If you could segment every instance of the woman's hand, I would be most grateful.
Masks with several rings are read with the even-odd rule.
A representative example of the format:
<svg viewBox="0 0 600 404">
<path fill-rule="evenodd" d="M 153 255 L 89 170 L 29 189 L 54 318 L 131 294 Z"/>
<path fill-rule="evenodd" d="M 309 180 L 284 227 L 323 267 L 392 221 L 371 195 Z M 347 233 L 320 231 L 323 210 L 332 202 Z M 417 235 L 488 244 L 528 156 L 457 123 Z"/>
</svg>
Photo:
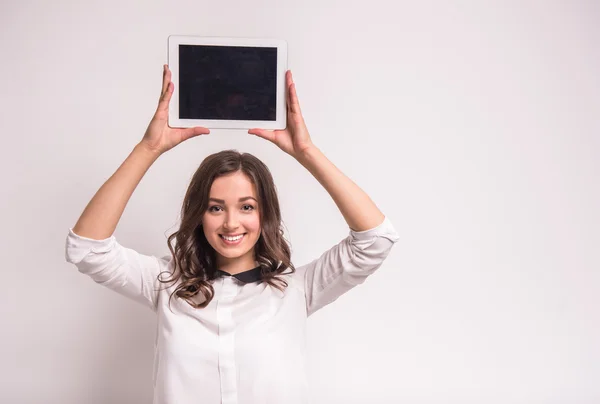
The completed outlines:
<svg viewBox="0 0 600 404">
<path fill-rule="evenodd" d="M 166 64 L 163 67 L 163 75 L 162 90 L 157 109 L 148 127 L 140 144 L 152 151 L 161 154 L 169 150 L 187 139 L 204 134 L 209 134 L 210 130 L 202 127 L 186 128 L 172 128 L 168 125 L 169 103 L 174 89 L 174 85 L 171 81 L 171 72 Z"/>
<path fill-rule="evenodd" d="M 248 131 L 249 134 L 255 135 L 270 141 L 276 145 L 282 150 L 296 159 L 307 149 L 313 146 L 313 144 L 304 121 L 301 111 L 296 91 L 295 85 L 293 81 L 291 70 L 286 71 L 286 89 L 287 97 L 286 101 L 287 111 L 287 124 L 285 130 L 277 130 L 273 131 L 255 128 Z"/>
</svg>

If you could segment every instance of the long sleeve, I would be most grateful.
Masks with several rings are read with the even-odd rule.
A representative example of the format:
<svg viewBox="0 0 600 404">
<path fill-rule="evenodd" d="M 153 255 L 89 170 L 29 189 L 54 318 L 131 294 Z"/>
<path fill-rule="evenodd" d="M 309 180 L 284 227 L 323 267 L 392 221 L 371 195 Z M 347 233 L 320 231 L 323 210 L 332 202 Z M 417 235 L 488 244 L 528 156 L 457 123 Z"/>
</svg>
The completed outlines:
<svg viewBox="0 0 600 404">
<path fill-rule="evenodd" d="M 400 239 L 389 218 L 385 217 L 382 223 L 376 227 L 368 230 L 358 232 L 351 230 L 349 236 L 323 254 L 317 259 L 299 268 L 300 273 L 304 272 L 304 285 L 308 317 L 321 308 L 329 304 L 354 287 L 362 283 L 381 266 L 394 244 Z"/>
<path fill-rule="evenodd" d="M 166 265 L 166 260 L 152 256 L 143 255 L 131 249 L 121 246 L 116 240 L 114 235 L 104 240 L 96 240 L 76 235 L 71 227 L 66 239 L 65 257 L 67 261 L 74 264 L 80 272 L 89 276 L 97 283 L 107 287 L 122 295 L 132 299 L 156 311 L 159 283 L 156 278 Z"/>
</svg>

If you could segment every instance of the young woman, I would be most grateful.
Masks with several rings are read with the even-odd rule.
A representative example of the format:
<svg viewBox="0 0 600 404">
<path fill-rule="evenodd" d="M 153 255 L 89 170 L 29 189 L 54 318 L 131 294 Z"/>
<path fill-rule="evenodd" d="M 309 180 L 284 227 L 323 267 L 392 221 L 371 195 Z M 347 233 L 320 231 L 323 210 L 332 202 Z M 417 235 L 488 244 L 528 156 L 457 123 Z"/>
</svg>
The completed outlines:
<svg viewBox="0 0 600 404">
<path fill-rule="evenodd" d="M 312 142 L 302 116 L 291 72 L 286 73 L 288 128 L 280 131 L 253 129 L 247 132 L 272 142 L 306 168 L 330 194 L 349 226 L 349 234 L 315 260 L 296 269 L 290 260 L 290 248 L 283 236 L 278 196 L 269 170 L 257 157 L 228 150 L 208 156 L 201 164 L 192 179 L 183 202 L 180 229 L 167 239 L 171 255 L 163 258 L 143 255 L 118 243 L 113 233 L 128 201 L 146 171 L 159 156 L 187 139 L 209 133 L 207 128 L 170 128 L 167 123 L 169 102 L 173 89 L 170 71 L 165 64 L 162 90 L 157 110 L 143 138 L 114 174 L 102 186 L 88 204 L 75 226 L 69 230 L 66 241 L 66 259 L 95 281 L 152 309 L 157 315 L 154 367 L 154 404 L 299 404 L 308 402 L 305 348 L 306 318 L 362 282 L 382 264 L 398 236 L 390 221 L 361 189 L 332 164 Z"/>
</svg>

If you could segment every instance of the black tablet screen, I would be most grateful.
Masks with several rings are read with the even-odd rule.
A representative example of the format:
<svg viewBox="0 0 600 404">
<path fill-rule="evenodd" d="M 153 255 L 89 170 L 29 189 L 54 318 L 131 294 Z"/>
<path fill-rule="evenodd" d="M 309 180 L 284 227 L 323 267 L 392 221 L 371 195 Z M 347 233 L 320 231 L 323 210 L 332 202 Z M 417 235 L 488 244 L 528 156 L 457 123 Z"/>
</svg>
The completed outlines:
<svg viewBox="0 0 600 404">
<path fill-rule="evenodd" d="M 277 48 L 197 45 L 179 45 L 179 119 L 253 120 L 276 121 Z"/>
</svg>

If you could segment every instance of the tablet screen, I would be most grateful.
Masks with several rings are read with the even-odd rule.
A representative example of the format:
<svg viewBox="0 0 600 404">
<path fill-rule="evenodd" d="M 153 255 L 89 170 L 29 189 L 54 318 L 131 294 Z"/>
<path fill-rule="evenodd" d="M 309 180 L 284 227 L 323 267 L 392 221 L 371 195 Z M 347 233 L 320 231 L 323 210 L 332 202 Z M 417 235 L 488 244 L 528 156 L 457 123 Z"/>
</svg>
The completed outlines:
<svg viewBox="0 0 600 404">
<path fill-rule="evenodd" d="M 276 121 L 277 55 L 277 47 L 210 46 L 206 45 L 179 45 L 179 119 L 206 119 Z"/>
</svg>

